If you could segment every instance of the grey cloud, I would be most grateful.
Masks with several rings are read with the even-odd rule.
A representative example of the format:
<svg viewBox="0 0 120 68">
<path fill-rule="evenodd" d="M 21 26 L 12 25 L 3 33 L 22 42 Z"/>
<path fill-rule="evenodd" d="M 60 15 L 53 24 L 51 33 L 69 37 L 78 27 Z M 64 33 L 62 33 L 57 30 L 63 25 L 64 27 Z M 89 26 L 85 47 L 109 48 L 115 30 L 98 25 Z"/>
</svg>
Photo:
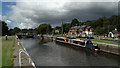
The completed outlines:
<svg viewBox="0 0 120 68">
<path fill-rule="evenodd" d="M 112 15 L 116 15 L 118 10 L 118 3 L 116 2 L 68 2 L 64 4 L 62 5 L 64 6 L 57 7 L 57 5 L 52 4 L 52 8 L 51 5 L 49 7 L 49 3 L 45 4 L 46 5 L 42 4 L 39 4 L 35 5 L 34 3 L 31 5 L 27 3 L 27 6 L 26 4 L 24 8 L 24 5 L 22 3 L 17 5 L 15 6 L 17 7 L 14 7 L 9 16 L 10 19 L 18 21 L 22 21 L 22 22 L 26 23 L 25 19 L 30 19 L 29 23 L 25 24 L 26 25 L 22 25 L 22 26 L 26 26 L 27 25 L 28 27 L 31 23 L 32 23 L 36 23 L 34 24 L 36 25 L 32 24 L 31 27 L 35 27 L 38 23 L 38 25 L 42 23 L 45 23 L 53 25 L 51 26 L 61 25 L 61 19 L 64 19 L 65 22 L 69 22 L 74 18 L 80 19 L 78 20 L 80 21 L 84 21 L 89 20 L 96 19 L 102 16 L 106 16 L 108 17 Z M 13 16 L 10 16 L 11 15 Z M 28 24 L 30 24 L 28 25 L 27 24 Z"/>
<path fill-rule="evenodd" d="M 89 4 L 86 9 L 86 6 L 85 8 L 81 6 L 78 7 L 80 8 L 74 9 L 73 7 L 73 10 L 70 6 L 68 9 L 70 8 L 70 11 L 65 15 L 68 15 L 70 17 L 76 17 L 81 19 L 81 20 L 85 19 L 83 20 L 89 19 L 87 20 L 91 19 L 95 19 L 97 17 L 103 16 L 107 16 L 116 15 L 118 10 L 117 7 L 118 9 L 117 5 L 117 1 L 116 3 L 110 2 L 103 2 L 95 3 L 97 2 L 94 2 L 90 3 L 83 3 L 87 5 L 88 4 Z M 79 4 L 81 4 L 80 2 Z"/>
</svg>

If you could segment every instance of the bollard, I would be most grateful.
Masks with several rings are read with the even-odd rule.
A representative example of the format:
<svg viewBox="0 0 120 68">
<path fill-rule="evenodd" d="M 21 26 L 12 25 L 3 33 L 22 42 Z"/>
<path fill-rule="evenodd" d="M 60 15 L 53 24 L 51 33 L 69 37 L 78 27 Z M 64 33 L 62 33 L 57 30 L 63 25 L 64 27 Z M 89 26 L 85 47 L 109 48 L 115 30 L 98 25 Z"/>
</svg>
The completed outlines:
<svg viewBox="0 0 120 68">
<path fill-rule="evenodd" d="M 7 35 L 5 35 L 6 41 L 7 39 Z"/>
</svg>

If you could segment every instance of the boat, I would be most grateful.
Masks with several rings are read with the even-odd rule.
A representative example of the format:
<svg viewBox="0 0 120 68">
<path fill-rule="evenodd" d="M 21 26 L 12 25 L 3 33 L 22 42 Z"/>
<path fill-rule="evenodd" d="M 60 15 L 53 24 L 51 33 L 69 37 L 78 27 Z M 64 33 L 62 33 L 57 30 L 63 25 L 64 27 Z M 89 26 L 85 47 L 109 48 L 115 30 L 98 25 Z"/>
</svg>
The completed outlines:
<svg viewBox="0 0 120 68">
<path fill-rule="evenodd" d="M 43 35 L 36 35 L 32 37 L 38 39 L 44 40 L 42 39 L 44 39 Z"/>
<path fill-rule="evenodd" d="M 96 53 L 96 52 L 100 52 L 100 47 L 99 49 L 98 45 L 93 45 L 92 41 L 91 40 L 87 40 L 86 42 L 86 40 L 82 40 L 73 38 L 62 37 L 58 37 L 54 40 L 57 42 L 59 42 L 67 44 L 71 44 L 75 46 L 77 46 L 88 49 Z"/>
</svg>

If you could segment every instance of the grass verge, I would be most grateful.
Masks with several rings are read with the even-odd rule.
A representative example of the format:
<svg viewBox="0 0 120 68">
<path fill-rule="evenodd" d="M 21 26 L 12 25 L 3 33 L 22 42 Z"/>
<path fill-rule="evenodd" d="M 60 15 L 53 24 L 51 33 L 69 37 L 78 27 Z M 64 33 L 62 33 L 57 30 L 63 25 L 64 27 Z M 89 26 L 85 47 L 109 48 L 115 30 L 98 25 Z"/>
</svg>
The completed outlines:
<svg viewBox="0 0 120 68">
<path fill-rule="evenodd" d="M 118 45 L 118 43 L 110 41 L 99 40 L 93 39 L 92 40 L 92 41 L 97 42 L 105 43 Z"/>
<path fill-rule="evenodd" d="M 0 35 L 0 68 L 2 65 L 2 37 Z"/>
<path fill-rule="evenodd" d="M 2 40 L 2 66 L 13 66 L 13 59 L 14 55 L 13 57 L 13 50 L 14 52 L 13 48 L 15 44 L 15 36 L 8 36 L 8 40 L 5 40 L 5 37 L 3 35 Z"/>
<path fill-rule="evenodd" d="M 111 44 L 120 45 L 120 43 L 110 41 L 100 40 L 95 39 L 91 39 L 92 41 L 97 42 L 106 43 Z M 89 39 L 81 38 L 76 38 L 79 39 L 83 40 L 87 40 Z"/>
</svg>

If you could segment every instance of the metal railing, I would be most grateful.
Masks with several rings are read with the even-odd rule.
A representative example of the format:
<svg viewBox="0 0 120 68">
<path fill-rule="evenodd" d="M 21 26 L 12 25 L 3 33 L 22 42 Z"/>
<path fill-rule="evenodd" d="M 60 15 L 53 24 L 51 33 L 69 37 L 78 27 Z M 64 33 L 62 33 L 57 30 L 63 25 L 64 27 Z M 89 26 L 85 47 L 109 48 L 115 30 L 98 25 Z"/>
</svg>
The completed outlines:
<svg viewBox="0 0 120 68">
<path fill-rule="evenodd" d="M 34 63 L 31 59 L 27 52 L 25 50 L 21 49 L 19 49 L 19 62 L 20 68 L 22 66 L 21 63 L 22 63 L 21 60 L 21 53 L 23 53 L 27 55 L 28 56 L 29 62 L 27 63 L 31 64 L 34 68 L 36 68 L 35 64 Z"/>
<path fill-rule="evenodd" d="M 17 35 L 16 34 L 16 38 L 18 41 L 18 45 L 21 46 L 22 46 L 22 49 L 19 49 L 19 62 L 20 68 L 21 68 L 22 64 L 21 59 L 21 53 L 23 53 L 27 55 L 28 57 L 29 62 L 27 63 L 31 64 L 34 68 L 36 68 L 35 64 L 31 59 L 28 53 L 25 48 L 21 45 L 20 45 L 20 41 Z"/>
</svg>

